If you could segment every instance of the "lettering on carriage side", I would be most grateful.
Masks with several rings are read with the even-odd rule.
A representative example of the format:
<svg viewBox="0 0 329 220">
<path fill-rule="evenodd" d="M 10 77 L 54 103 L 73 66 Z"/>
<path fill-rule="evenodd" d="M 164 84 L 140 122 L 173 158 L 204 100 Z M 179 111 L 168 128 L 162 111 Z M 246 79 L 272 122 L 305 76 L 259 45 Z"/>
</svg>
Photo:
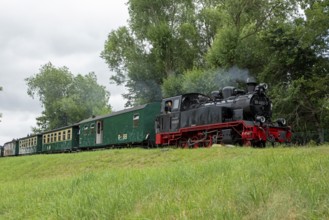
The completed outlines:
<svg viewBox="0 0 329 220">
<path fill-rule="evenodd" d="M 118 134 L 118 139 L 119 141 L 126 140 L 128 139 L 128 135 L 126 134 Z"/>
</svg>

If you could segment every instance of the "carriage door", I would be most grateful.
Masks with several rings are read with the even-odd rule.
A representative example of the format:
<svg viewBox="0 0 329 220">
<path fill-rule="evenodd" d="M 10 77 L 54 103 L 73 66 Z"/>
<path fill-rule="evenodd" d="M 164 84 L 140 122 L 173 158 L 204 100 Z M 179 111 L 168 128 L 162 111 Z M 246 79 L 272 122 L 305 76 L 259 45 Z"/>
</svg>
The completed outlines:
<svg viewBox="0 0 329 220">
<path fill-rule="evenodd" d="M 97 121 L 96 126 L 96 144 L 102 144 L 103 142 L 103 122 L 101 121 Z"/>
</svg>

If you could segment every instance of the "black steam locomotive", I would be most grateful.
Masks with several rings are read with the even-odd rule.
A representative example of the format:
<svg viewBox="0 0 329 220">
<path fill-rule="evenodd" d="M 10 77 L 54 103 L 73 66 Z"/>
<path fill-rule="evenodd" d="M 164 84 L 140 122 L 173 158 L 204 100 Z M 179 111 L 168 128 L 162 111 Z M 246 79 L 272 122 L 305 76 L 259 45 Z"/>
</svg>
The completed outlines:
<svg viewBox="0 0 329 220">
<path fill-rule="evenodd" d="M 156 120 L 156 144 L 161 145 L 171 145 L 175 144 L 184 147 L 189 147 L 210 146 L 215 143 L 234 144 L 246 145 L 264 147 L 267 142 L 276 143 L 290 142 L 291 132 L 284 119 L 279 119 L 275 122 L 271 122 L 272 110 L 272 105 L 270 99 L 266 96 L 267 84 L 258 84 L 252 79 L 247 79 L 247 90 L 242 90 L 229 86 L 212 93 L 212 98 L 198 93 L 191 93 L 168 98 L 162 101 L 161 113 Z"/>
</svg>

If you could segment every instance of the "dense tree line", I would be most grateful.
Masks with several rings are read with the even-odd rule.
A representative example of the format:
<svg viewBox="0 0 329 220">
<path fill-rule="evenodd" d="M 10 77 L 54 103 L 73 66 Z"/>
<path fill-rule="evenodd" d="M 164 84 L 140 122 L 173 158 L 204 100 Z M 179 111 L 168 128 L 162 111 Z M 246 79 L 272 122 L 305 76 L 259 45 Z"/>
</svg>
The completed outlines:
<svg viewBox="0 0 329 220">
<path fill-rule="evenodd" d="M 33 98 L 37 95 L 44 109 L 41 116 L 37 118 L 37 127 L 33 128 L 34 132 L 49 130 L 69 125 L 90 117 L 93 115 L 99 115 L 108 113 L 112 110 L 108 104 L 109 94 L 106 90 L 105 87 L 97 84 L 97 77 L 93 72 L 83 76 L 84 75 L 79 74 L 75 76 L 65 67 L 60 67 L 58 68 L 49 63 L 41 67 L 38 73 L 26 79 L 28 87 L 28 94 Z"/>
<path fill-rule="evenodd" d="M 129 0 L 128 4 L 130 17 L 128 25 L 110 32 L 101 55 L 108 65 L 116 74 L 112 79 L 118 84 L 124 84 L 128 89 L 128 93 L 124 95 L 128 100 L 127 105 L 134 105 L 161 99 L 162 96 L 168 96 L 190 91 L 208 93 L 227 83 L 234 85 L 251 75 L 270 85 L 270 95 L 273 100 L 275 116 L 285 116 L 295 130 L 318 130 L 319 141 L 323 141 L 323 129 L 328 126 L 329 109 L 328 94 L 329 75 L 328 77 L 329 62 L 328 58 L 329 1 L 319 0 L 178 0 Z"/>
</svg>

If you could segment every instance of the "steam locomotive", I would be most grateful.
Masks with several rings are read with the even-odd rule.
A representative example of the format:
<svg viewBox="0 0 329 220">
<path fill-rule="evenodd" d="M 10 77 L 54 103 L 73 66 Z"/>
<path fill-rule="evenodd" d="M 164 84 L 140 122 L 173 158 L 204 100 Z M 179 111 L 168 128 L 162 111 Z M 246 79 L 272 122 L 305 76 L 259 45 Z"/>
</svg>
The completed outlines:
<svg viewBox="0 0 329 220">
<path fill-rule="evenodd" d="M 265 147 L 266 142 L 275 143 L 290 142 L 292 133 L 284 118 L 271 122 L 272 110 L 272 104 L 266 93 L 268 87 L 265 83 L 257 84 L 254 79 L 248 79 L 247 84 L 247 89 L 243 90 L 228 86 L 218 91 L 213 92 L 211 97 L 198 93 L 192 93 L 166 98 L 159 102 L 150 103 L 101 116 L 94 116 L 72 125 L 13 140 L 4 144 L 0 151 L 2 156 L 10 156 L 41 153 L 68 152 L 87 149 L 128 146 L 170 146 L 174 145 L 186 148 L 209 147 L 216 143 Z"/>
<path fill-rule="evenodd" d="M 198 93 L 193 93 L 167 98 L 162 101 L 161 113 L 156 119 L 156 145 L 177 145 L 183 147 L 198 147 L 202 146 L 207 147 L 216 143 L 246 145 L 258 147 L 265 147 L 266 142 L 274 143 L 290 142 L 292 133 L 290 128 L 286 124 L 286 119 L 280 118 L 273 122 L 271 121 L 272 111 L 272 104 L 266 93 L 268 87 L 266 83 L 257 84 L 253 78 L 247 79 L 247 89 L 243 90 L 230 86 L 225 87 L 221 90 L 212 92 L 212 97 L 208 97 Z"/>
</svg>

